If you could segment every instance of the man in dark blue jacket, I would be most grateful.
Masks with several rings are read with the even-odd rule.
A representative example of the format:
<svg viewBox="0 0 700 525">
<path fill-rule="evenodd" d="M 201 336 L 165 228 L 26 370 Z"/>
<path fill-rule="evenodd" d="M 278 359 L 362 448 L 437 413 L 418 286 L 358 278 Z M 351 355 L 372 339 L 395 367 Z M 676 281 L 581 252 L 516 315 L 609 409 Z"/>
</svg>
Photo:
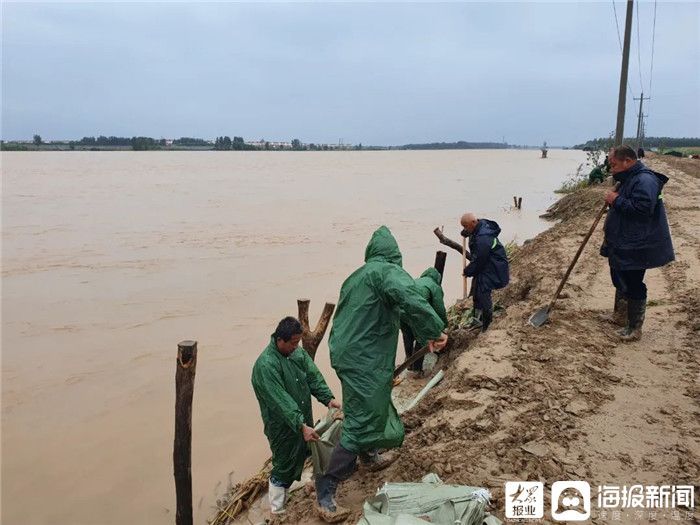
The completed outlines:
<svg viewBox="0 0 700 525">
<path fill-rule="evenodd" d="M 482 323 L 482 331 L 486 330 L 490 324 L 493 316 L 492 290 L 505 287 L 509 281 L 509 269 L 506 251 L 497 238 L 501 231 L 500 227 L 496 222 L 486 219 L 479 219 L 472 213 L 467 213 L 461 217 L 462 235 L 469 238 L 469 257 L 470 263 L 464 268 L 463 275 L 473 279 L 470 294 L 473 298 L 474 304 L 475 318 Z"/>
<path fill-rule="evenodd" d="M 646 269 L 661 267 L 675 259 L 662 193 L 662 189 L 669 178 L 651 170 L 638 160 L 636 152 L 628 145 L 612 149 L 609 157 L 613 178 L 619 185 L 617 189 L 606 193 L 605 200 L 610 206 L 604 229 L 605 237 L 601 252 L 609 261 L 612 281 L 616 290 L 615 309 L 617 321 L 626 325 L 619 333 L 623 341 L 633 341 L 641 338 L 641 330 L 645 315 L 647 288 L 643 281 Z M 620 319 L 620 314 L 626 307 L 627 311 L 626 319 Z"/>
</svg>

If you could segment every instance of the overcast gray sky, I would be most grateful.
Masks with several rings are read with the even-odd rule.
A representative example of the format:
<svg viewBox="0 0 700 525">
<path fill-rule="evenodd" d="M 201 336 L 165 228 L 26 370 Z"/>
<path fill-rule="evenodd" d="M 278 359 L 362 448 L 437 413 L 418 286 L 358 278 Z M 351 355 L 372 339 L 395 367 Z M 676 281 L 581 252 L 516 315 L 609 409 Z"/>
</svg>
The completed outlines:
<svg viewBox="0 0 700 525">
<path fill-rule="evenodd" d="M 614 129 L 621 55 L 612 1 L 597 3 L 248 3 L 2 3 L 2 138 L 26 139 L 38 132 L 45 139 L 71 139 L 89 135 L 147 136 L 160 137 L 240 135 L 247 139 L 288 140 L 297 137 L 306 142 L 346 142 L 383 145 L 438 141 L 507 141 L 514 144 L 549 144 L 570 145 L 597 136 L 605 136 Z M 700 2 L 657 4 L 654 64 L 647 135 L 700 136 Z M 636 25 L 633 34 L 629 84 L 635 97 L 649 93 L 654 2 L 639 3 L 640 44 L 638 53 Z M 628 90 L 626 136 L 636 132 L 635 107 Z M 625 3 L 617 0 L 617 15 L 623 32 Z"/>
</svg>

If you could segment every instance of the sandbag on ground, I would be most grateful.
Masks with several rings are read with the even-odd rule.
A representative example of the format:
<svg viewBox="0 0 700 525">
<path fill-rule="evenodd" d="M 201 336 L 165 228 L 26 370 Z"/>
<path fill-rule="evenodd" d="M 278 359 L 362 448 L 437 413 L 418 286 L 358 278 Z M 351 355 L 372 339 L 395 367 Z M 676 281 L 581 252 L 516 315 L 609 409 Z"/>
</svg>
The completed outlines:
<svg viewBox="0 0 700 525">
<path fill-rule="evenodd" d="M 363 507 L 363 516 L 357 525 L 419 525 L 427 523 L 449 525 L 498 525 L 502 522 L 485 511 L 491 495 L 487 489 L 461 485 L 445 485 L 436 474 L 431 473 L 425 476 L 420 483 L 387 483 L 378 491 L 376 496 L 366 501 Z"/>
</svg>

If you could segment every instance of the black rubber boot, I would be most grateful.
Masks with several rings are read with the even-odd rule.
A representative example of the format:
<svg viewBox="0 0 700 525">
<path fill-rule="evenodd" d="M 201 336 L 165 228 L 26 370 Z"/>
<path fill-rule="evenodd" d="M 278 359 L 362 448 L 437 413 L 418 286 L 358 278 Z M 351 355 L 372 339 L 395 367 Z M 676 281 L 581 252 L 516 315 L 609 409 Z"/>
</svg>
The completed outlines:
<svg viewBox="0 0 700 525">
<path fill-rule="evenodd" d="M 646 299 L 638 300 L 630 300 L 628 302 L 628 319 L 627 326 L 619 332 L 620 337 L 623 342 L 628 342 L 640 340 L 642 333 L 642 327 L 645 317 L 646 303 Z"/>
<path fill-rule="evenodd" d="M 615 324 L 619 326 L 625 326 L 627 322 L 628 312 L 628 300 L 620 291 L 616 289 L 614 309 L 611 321 Z"/>
<path fill-rule="evenodd" d="M 617 289 L 615 291 L 614 306 L 612 314 L 605 314 L 601 316 L 601 319 L 612 324 L 623 327 L 627 326 L 628 299 Z"/>
<path fill-rule="evenodd" d="M 482 326 L 481 331 L 484 332 L 487 330 L 490 325 L 492 321 L 493 316 L 493 312 L 492 310 L 488 310 L 484 309 L 482 313 Z"/>
<path fill-rule="evenodd" d="M 316 477 L 315 483 L 317 500 L 316 511 L 321 519 L 328 523 L 333 523 L 344 520 L 349 516 L 350 511 L 338 505 L 335 500 L 335 495 L 337 488 L 338 482 L 334 479 L 326 475 Z"/>
<path fill-rule="evenodd" d="M 476 307 L 473 311 L 473 315 L 470 323 L 468 328 L 483 327 L 483 311 L 480 309 L 476 309 Z"/>
<path fill-rule="evenodd" d="M 381 454 L 376 450 L 368 452 L 360 454 L 360 461 L 362 466 L 370 471 L 377 471 L 382 470 L 390 465 L 398 458 L 398 454 L 394 451 L 386 451 Z"/>
<path fill-rule="evenodd" d="M 627 321 L 628 311 L 628 300 L 620 291 L 616 290 L 615 299 L 614 311 L 613 316 L 613 322 L 620 326 L 625 326 Z"/>
</svg>

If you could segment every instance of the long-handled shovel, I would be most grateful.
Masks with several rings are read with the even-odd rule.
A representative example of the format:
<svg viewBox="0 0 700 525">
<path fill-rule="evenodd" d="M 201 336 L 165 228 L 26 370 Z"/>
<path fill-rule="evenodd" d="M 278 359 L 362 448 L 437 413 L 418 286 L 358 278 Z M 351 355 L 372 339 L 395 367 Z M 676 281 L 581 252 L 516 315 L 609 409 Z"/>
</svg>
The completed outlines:
<svg viewBox="0 0 700 525">
<path fill-rule="evenodd" d="M 409 357 L 400 365 L 394 370 L 393 377 L 396 378 L 405 370 L 411 365 L 429 353 L 429 349 L 428 344 L 415 352 Z"/>
<path fill-rule="evenodd" d="M 549 319 L 549 315 L 565 284 L 571 272 L 578 260 L 584 248 L 598 224 L 604 213 L 607 207 L 607 203 L 602 206 L 598 213 L 590 229 L 578 249 L 550 303 L 534 312 L 528 320 L 529 324 L 535 327 L 540 327 Z"/>
<path fill-rule="evenodd" d="M 462 273 L 466 267 L 466 262 L 467 258 L 466 256 L 467 252 L 466 245 L 466 237 L 462 237 Z M 467 277 L 463 275 L 463 300 L 466 300 L 468 295 Z"/>
<path fill-rule="evenodd" d="M 411 365 L 429 353 L 429 347 L 430 346 L 426 345 L 415 352 L 394 370 L 393 375 L 394 378 L 398 377 L 399 375 Z M 465 332 L 472 332 L 481 328 L 477 326 L 465 330 Z"/>
</svg>

